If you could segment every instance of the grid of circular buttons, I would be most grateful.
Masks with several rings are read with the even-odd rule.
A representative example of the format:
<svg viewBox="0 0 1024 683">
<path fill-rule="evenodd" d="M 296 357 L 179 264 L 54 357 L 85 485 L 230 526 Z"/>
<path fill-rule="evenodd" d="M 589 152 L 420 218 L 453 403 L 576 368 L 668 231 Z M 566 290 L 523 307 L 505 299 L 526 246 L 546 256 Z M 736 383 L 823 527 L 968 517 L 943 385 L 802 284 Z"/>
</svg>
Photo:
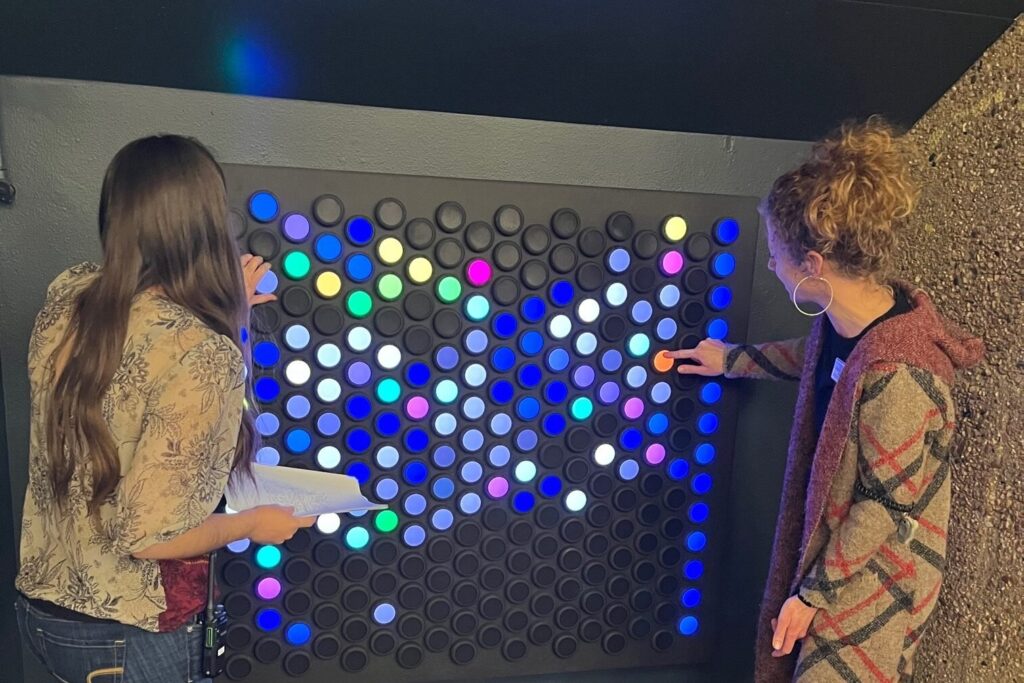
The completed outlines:
<svg viewBox="0 0 1024 683">
<path fill-rule="evenodd" d="M 648 226 L 624 210 L 609 214 L 601 226 L 587 226 L 572 207 L 536 215 L 510 203 L 489 216 L 472 216 L 456 201 L 440 201 L 428 216 L 410 216 L 401 200 L 385 197 L 359 215 L 334 194 L 317 196 L 305 207 L 285 207 L 270 189 L 249 195 L 245 212 L 233 211 L 241 246 L 275 263 L 257 291 L 278 294 L 278 302 L 255 311 L 251 336 L 261 464 L 310 467 L 349 474 L 389 510 L 363 514 L 327 515 L 280 547 L 235 542 L 220 574 L 230 618 L 228 678 L 245 679 L 258 664 L 275 664 L 300 677 L 318 660 L 333 660 L 346 673 L 358 673 L 380 659 L 411 670 L 441 654 L 459 668 L 493 655 L 514 663 L 540 649 L 561 659 L 596 651 L 612 658 L 639 643 L 650 651 L 665 652 L 701 631 L 704 552 L 712 522 L 706 497 L 713 488 L 723 386 L 681 377 L 660 350 L 690 345 L 703 336 L 726 338 L 733 313 L 732 277 L 738 268 L 740 224 L 730 217 L 699 226 L 676 214 Z"/>
</svg>

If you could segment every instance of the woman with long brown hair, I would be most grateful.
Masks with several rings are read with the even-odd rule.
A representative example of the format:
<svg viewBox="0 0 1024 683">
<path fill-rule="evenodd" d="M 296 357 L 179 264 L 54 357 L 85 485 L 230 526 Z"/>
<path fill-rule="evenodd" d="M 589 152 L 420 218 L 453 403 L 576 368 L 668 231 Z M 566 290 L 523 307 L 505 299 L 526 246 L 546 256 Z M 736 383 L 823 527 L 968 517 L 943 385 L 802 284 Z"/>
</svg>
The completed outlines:
<svg viewBox="0 0 1024 683">
<path fill-rule="evenodd" d="M 950 512 L 950 447 L 956 415 L 951 389 L 956 370 L 978 363 L 984 350 L 981 341 L 957 330 L 938 314 L 928 295 L 914 285 L 890 278 L 889 263 L 896 244 L 895 222 L 911 214 L 917 194 L 894 131 L 880 119 L 848 125 L 816 145 L 806 163 L 778 178 L 762 205 L 772 268 L 799 312 L 817 318 L 808 338 L 746 346 L 705 339 L 696 348 L 668 353 L 684 361 L 678 372 L 694 375 L 799 380 L 800 387 L 768 580 L 758 625 L 755 679 L 761 683 L 844 681 L 910 681 L 914 655 L 933 613 L 946 568 L 946 534 Z"/>
<path fill-rule="evenodd" d="M 23 516 L 17 610 L 23 637 L 54 677 L 63 681 L 202 681 L 200 613 L 205 604 L 208 569 L 206 554 L 236 539 L 250 538 L 256 543 L 281 543 L 315 519 L 294 517 L 290 508 L 267 506 L 232 515 L 214 513 L 231 476 L 249 476 L 256 434 L 247 404 L 247 354 L 244 336 L 251 305 L 265 301 L 253 291 L 270 266 L 257 258 L 240 256 L 227 226 L 227 203 L 223 175 L 212 155 L 200 143 L 178 136 L 155 136 L 131 142 L 115 156 L 104 178 L 99 213 L 103 265 L 84 264 L 65 271 L 49 287 L 30 340 L 31 418 L 29 481 Z"/>
</svg>

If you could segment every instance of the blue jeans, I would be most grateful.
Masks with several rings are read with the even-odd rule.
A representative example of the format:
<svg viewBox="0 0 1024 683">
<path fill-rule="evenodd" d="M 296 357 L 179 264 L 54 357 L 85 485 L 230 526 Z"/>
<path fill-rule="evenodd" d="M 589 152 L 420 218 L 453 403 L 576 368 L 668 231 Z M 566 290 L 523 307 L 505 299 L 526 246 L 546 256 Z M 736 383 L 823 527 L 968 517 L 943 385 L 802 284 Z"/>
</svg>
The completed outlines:
<svg viewBox="0 0 1024 683">
<path fill-rule="evenodd" d="M 15 604 L 20 632 L 31 650 L 56 680 L 66 683 L 208 683 L 213 680 L 202 676 L 202 627 L 188 624 L 174 632 L 154 633 L 122 624 L 88 623 L 59 619 L 41 612 L 19 596 Z"/>
</svg>

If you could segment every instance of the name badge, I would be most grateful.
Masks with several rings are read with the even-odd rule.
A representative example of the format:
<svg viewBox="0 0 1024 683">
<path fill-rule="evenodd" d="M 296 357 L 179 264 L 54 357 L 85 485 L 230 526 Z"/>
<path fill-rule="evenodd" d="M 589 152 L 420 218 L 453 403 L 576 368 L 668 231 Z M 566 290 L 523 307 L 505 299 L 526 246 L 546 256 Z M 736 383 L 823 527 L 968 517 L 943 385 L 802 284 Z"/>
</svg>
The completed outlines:
<svg viewBox="0 0 1024 683">
<path fill-rule="evenodd" d="M 845 367 L 844 361 L 836 357 L 833 368 L 831 372 L 831 378 L 833 382 L 837 383 Z"/>
</svg>

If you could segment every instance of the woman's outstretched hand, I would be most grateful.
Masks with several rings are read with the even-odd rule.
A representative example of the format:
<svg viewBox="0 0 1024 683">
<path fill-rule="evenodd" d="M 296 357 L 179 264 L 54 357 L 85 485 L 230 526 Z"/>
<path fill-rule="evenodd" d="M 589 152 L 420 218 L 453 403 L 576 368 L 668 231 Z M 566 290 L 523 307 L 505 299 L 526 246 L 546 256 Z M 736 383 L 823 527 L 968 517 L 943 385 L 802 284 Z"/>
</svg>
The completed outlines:
<svg viewBox="0 0 1024 683">
<path fill-rule="evenodd" d="M 274 545 L 282 543 L 292 538 L 299 528 L 311 527 L 317 520 L 316 516 L 301 517 L 295 516 L 293 507 L 273 505 L 265 505 L 252 508 L 242 513 L 251 516 L 252 531 L 249 537 L 255 543 L 267 545 Z"/>
<path fill-rule="evenodd" d="M 246 293 L 250 307 L 278 299 L 275 294 L 260 294 L 256 292 L 256 287 L 263 278 L 271 269 L 271 263 L 266 261 L 261 257 L 250 254 L 243 254 L 241 258 Z"/>
<path fill-rule="evenodd" d="M 692 349 L 683 349 L 665 352 L 665 355 L 670 358 L 692 361 L 692 364 L 686 363 L 677 365 L 676 370 L 681 374 L 689 374 L 710 377 L 721 376 L 724 372 L 726 354 L 731 346 L 721 341 L 713 339 L 705 339 Z"/>
</svg>

